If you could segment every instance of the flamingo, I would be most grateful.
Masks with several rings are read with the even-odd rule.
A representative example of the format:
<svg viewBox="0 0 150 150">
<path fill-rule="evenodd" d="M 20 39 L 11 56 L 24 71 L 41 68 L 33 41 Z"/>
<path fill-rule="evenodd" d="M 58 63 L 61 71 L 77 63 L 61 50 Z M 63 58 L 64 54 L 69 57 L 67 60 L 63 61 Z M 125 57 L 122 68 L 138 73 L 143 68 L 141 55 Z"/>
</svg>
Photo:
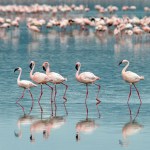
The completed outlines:
<svg viewBox="0 0 150 150">
<path fill-rule="evenodd" d="M 30 77 L 35 83 L 36 81 L 36 83 L 41 85 L 41 93 L 38 101 L 39 105 L 40 105 L 40 101 L 43 94 L 43 90 L 42 85 L 44 84 L 48 86 L 50 89 L 51 87 L 52 92 L 51 93 L 51 99 L 52 101 L 53 88 L 49 85 L 46 83 L 50 81 L 50 79 L 46 74 L 39 72 L 35 72 L 33 75 L 33 72 L 35 67 L 35 63 L 36 62 L 32 61 L 30 62 L 30 66 L 29 66 L 31 70 L 30 73 Z M 40 106 L 41 109 L 41 111 L 43 111 L 42 107 Z"/>
<path fill-rule="evenodd" d="M 79 62 L 77 62 L 75 67 L 77 71 L 76 74 L 76 78 L 78 82 L 86 84 L 87 92 L 86 90 L 86 95 L 85 104 L 87 99 L 88 93 L 88 84 L 94 84 L 98 87 L 98 91 L 96 99 L 97 101 L 96 105 L 100 103 L 101 102 L 98 98 L 98 97 L 100 90 L 100 85 L 96 84 L 95 81 L 100 79 L 101 78 L 97 76 L 90 72 L 83 72 L 79 74 L 81 66 L 81 63 Z"/>
<path fill-rule="evenodd" d="M 16 102 L 18 104 L 20 103 L 18 103 L 24 96 L 25 91 L 27 88 L 29 92 L 32 100 L 32 105 L 31 109 L 32 111 L 33 104 L 34 102 L 32 94 L 30 90 L 30 88 L 38 86 L 30 81 L 26 80 L 20 80 L 22 72 L 22 68 L 20 67 L 17 68 L 15 68 L 14 72 L 19 71 L 20 72 L 17 79 L 17 83 L 19 87 L 24 88 L 22 95 Z M 24 112 L 24 108 L 22 106 L 22 108 Z"/>
<path fill-rule="evenodd" d="M 123 68 L 122 72 L 122 76 L 123 80 L 124 80 L 128 83 L 130 84 L 130 90 L 127 103 L 129 103 L 129 101 L 131 94 L 132 90 L 131 92 L 132 88 L 132 86 L 133 84 L 135 88 L 137 93 L 140 100 L 141 105 L 142 104 L 142 100 L 141 100 L 139 92 L 135 85 L 135 83 L 139 82 L 140 80 L 144 80 L 144 76 L 140 76 L 135 73 L 130 71 L 126 71 L 129 65 L 129 61 L 127 60 L 122 60 L 119 64 L 119 65 L 123 63 L 127 63 L 125 67 Z"/>
<path fill-rule="evenodd" d="M 67 78 L 65 78 L 59 74 L 55 72 L 50 72 L 50 64 L 48 62 L 44 62 L 42 66 L 43 66 L 43 70 L 46 71 L 46 75 L 51 79 L 51 84 L 52 82 L 55 86 L 55 96 L 54 100 L 55 100 L 57 92 L 56 88 L 56 84 L 62 84 L 66 87 L 65 90 L 63 98 L 65 101 L 66 103 L 67 99 L 66 96 L 66 92 L 68 88 L 68 85 L 65 84 L 64 81 L 67 81 Z"/>
</svg>

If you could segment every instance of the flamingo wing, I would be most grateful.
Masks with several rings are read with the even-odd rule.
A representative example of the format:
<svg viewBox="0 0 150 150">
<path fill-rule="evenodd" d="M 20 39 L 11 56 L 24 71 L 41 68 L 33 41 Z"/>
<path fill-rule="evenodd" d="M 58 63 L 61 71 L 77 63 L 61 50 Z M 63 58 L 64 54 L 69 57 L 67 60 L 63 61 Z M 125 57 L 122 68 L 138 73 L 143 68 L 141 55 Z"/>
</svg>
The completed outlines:
<svg viewBox="0 0 150 150">
<path fill-rule="evenodd" d="M 27 88 L 38 86 L 30 81 L 26 80 L 22 80 L 18 83 L 20 87 Z"/>
<path fill-rule="evenodd" d="M 54 72 L 50 72 L 48 75 L 48 76 L 52 81 L 53 82 L 62 82 L 66 79 L 58 73 Z"/>
<path fill-rule="evenodd" d="M 80 74 L 80 79 L 83 81 L 88 82 L 92 82 L 96 80 L 96 77 L 93 73 L 89 72 L 84 72 Z"/>
<path fill-rule="evenodd" d="M 49 81 L 50 81 L 50 79 L 46 74 L 38 72 L 35 72 L 34 75 L 34 80 L 35 82 L 40 84 L 41 83 L 45 83 Z"/>
<path fill-rule="evenodd" d="M 127 71 L 125 76 L 126 80 L 130 82 L 130 83 L 134 83 L 139 81 L 140 80 L 140 76 L 133 72 L 129 71 Z"/>
</svg>

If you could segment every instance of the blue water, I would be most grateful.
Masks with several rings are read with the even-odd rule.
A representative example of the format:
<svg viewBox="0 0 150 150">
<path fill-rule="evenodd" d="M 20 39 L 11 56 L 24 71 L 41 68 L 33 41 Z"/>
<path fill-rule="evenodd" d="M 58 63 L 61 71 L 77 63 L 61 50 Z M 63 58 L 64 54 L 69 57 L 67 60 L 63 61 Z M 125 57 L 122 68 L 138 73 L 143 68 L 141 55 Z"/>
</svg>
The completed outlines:
<svg viewBox="0 0 150 150">
<path fill-rule="evenodd" d="M 150 103 L 149 98 L 150 80 L 149 76 L 150 72 L 149 66 L 150 60 L 150 55 L 149 51 L 150 45 L 150 36 L 143 35 L 141 39 L 135 36 L 117 39 L 111 35 L 101 33 L 96 35 L 92 29 L 88 31 L 69 30 L 61 32 L 60 30 L 51 29 L 49 30 L 43 29 L 41 33 L 28 32 L 26 25 L 23 21 L 19 28 L 11 28 L 7 30 L 1 30 L 0 37 L 0 89 L 1 93 L 0 100 L 0 149 L 19 149 L 24 150 L 29 149 L 36 150 L 53 149 L 57 150 L 62 149 L 70 149 L 74 150 L 79 149 L 95 150 L 102 149 L 132 149 L 140 150 L 149 148 L 150 124 L 149 111 Z M 30 80 L 29 74 L 30 70 L 29 65 L 31 60 L 35 60 L 36 64 L 35 71 L 43 72 L 42 65 L 43 61 L 48 61 L 51 65 L 51 70 L 61 74 L 68 79 L 67 83 L 69 87 L 67 91 L 67 101 L 65 106 L 63 103 L 63 95 L 65 88 L 61 85 L 57 86 L 56 106 L 50 106 L 50 92 L 47 86 L 43 86 L 44 92 L 41 101 L 41 105 L 43 111 L 42 115 L 37 101 L 40 94 L 40 86 L 31 89 L 34 99 L 34 106 L 30 113 L 31 99 L 27 90 L 25 96 L 20 103 L 25 110 L 25 116 L 20 106 L 15 103 L 17 99 L 22 93 L 22 89 L 17 86 L 17 82 L 18 72 L 14 73 L 15 67 L 22 67 L 23 71 L 21 79 Z M 101 81 L 97 81 L 101 86 L 101 88 L 99 96 L 102 102 L 96 107 L 96 100 L 97 88 L 93 85 L 89 86 L 89 93 L 86 106 L 84 102 L 86 91 L 85 85 L 78 83 L 75 78 L 75 65 L 78 60 L 82 63 L 81 71 L 90 71 L 101 77 Z M 130 106 L 126 105 L 129 91 L 129 85 L 122 80 L 121 75 L 122 66 L 117 65 L 122 59 L 126 59 L 130 61 L 130 65 L 129 69 L 145 77 L 146 79 L 137 84 L 143 104 L 141 105 L 135 90 L 134 89 L 130 100 Z M 57 115 L 61 123 L 58 123 L 58 127 L 49 126 L 50 130 L 48 138 L 45 139 L 42 131 L 31 133 L 31 126 L 38 121 L 50 123 Z M 91 133 L 79 133 L 77 142 L 76 138 L 77 131 L 75 126 L 81 122 L 87 122 L 89 128 L 88 121 L 93 123 L 95 127 Z M 122 130 L 130 120 L 132 125 L 136 122 L 137 127 L 140 127 L 140 131 L 123 139 Z M 30 117 L 28 124 L 21 124 L 21 128 L 19 129 L 20 118 L 24 118 L 29 115 Z M 32 133 L 36 141 L 31 142 L 30 137 Z M 135 13 L 140 16 L 145 16 L 144 12 L 138 14 L 138 9 Z M 20 130 L 21 136 L 17 137 Z M 120 11 L 118 15 L 124 14 Z M 89 16 L 94 15 L 89 12 Z M 91 13 L 96 13 L 92 11 Z M 87 115 L 88 108 L 88 117 Z"/>
</svg>

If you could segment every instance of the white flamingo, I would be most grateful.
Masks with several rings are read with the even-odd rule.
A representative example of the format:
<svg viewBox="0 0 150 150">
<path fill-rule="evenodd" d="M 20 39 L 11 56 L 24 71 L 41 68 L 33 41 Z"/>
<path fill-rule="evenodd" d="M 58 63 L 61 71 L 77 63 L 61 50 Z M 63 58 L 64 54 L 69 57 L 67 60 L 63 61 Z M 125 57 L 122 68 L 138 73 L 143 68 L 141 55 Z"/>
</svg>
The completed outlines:
<svg viewBox="0 0 150 150">
<path fill-rule="evenodd" d="M 50 81 L 50 79 L 46 74 L 39 72 L 35 72 L 33 75 L 33 72 L 35 67 L 35 63 L 36 62 L 32 61 L 30 62 L 30 66 L 29 66 L 31 70 L 30 73 L 30 77 L 35 83 L 36 81 L 36 83 L 41 85 L 41 93 L 38 101 L 39 105 L 41 109 L 41 111 L 43 111 L 41 106 L 40 106 L 40 102 L 43 92 L 42 84 L 43 85 L 44 84 L 48 86 L 50 89 L 51 87 L 52 92 L 51 93 L 51 98 L 52 100 L 53 89 L 50 85 L 46 84 Z"/>
<path fill-rule="evenodd" d="M 79 62 L 77 62 L 75 67 L 77 71 L 76 73 L 76 77 L 77 81 L 81 82 L 82 83 L 86 84 L 87 89 L 85 102 L 86 104 L 86 100 L 88 95 L 88 84 L 95 84 L 98 88 L 98 91 L 96 99 L 97 100 L 97 104 L 99 104 L 101 102 L 98 98 L 98 96 L 100 89 L 100 85 L 96 84 L 95 83 L 95 81 L 100 79 L 100 77 L 94 75 L 93 73 L 89 72 L 83 72 L 79 74 L 81 66 L 81 63 Z"/>
<path fill-rule="evenodd" d="M 56 88 L 56 84 L 62 84 L 66 87 L 63 98 L 64 98 L 65 101 L 67 101 L 66 94 L 67 88 L 68 90 L 68 85 L 65 84 L 64 81 L 67 81 L 67 78 L 65 78 L 59 74 L 55 72 L 51 72 L 50 69 L 50 64 L 48 62 L 44 62 L 42 66 L 43 66 L 43 70 L 46 71 L 46 75 L 48 75 L 48 77 L 52 80 L 50 82 L 54 84 L 55 86 L 55 98 L 56 97 L 57 92 Z M 55 99 L 54 97 L 54 101 Z"/>
<path fill-rule="evenodd" d="M 32 109 L 34 101 L 33 98 L 32 94 L 30 90 L 30 88 L 38 86 L 30 81 L 26 80 L 20 80 L 22 72 L 22 71 L 21 67 L 17 67 L 19 68 L 15 68 L 14 72 L 17 71 L 19 71 L 20 72 L 17 79 L 17 83 L 19 87 L 24 88 L 22 95 L 16 102 L 18 104 L 20 103 L 18 103 L 24 96 L 25 91 L 27 88 L 29 92 L 32 100 L 32 105 L 31 109 Z M 21 106 L 23 110 L 24 112 L 24 108 Z"/>
<path fill-rule="evenodd" d="M 119 65 L 123 63 L 127 63 L 125 67 L 123 68 L 122 72 L 122 76 L 123 80 L 124 80 L 130 84 L 130 92 L 128 98 L 128 102 L 126 103 L 129 103 L 129 101 L 131 94 L 132 86 L 133 84 L 137 92 L 138 96 L 140 100 L 140 103 L 142 103 L 142 100 L 141 100 L 139 92 L 135 85 L 135 83 L 139 82 L 140 80 L 144 80 L 144 77 L 142 76 L 140 76 L 135 73 L 130 71 L 126 71 L 129 65 L 129 61 L 127 60 L 122 60 L 119 64 Z"/>
</svg>

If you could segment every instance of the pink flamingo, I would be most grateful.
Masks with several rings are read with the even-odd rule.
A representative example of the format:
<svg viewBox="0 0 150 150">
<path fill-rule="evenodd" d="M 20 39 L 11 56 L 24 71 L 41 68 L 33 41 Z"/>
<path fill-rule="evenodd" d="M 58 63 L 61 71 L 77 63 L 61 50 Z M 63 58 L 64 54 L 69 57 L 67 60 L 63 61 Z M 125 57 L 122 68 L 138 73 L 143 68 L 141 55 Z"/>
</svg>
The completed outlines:
<svg viewBox="0 0 150 150">
<path fill-rule="evenodd" d="M 22 71 L 21 67 L 19 67 L 15 69 L 14 72 L 17 71 L 19 71 L 20 72 L 17 79 L 17 83 L 19 87 L 24 88 L 22 95 L 16 102 L 18 104 L 20 103 L 18 103 L 24 96 L 25 91 L 27 88 L 29 92 L 32 100 L 32 105 L 31 109 L 32 111 L 33 104 L 34 102 L 32 94 L 30 90 L 30 88 L 38 86 L 30 81 L 26 80 L 20 80 L 22 72 Z M 20 105 L 22 108 L 24 112 L 24 108 Z"/>
<path fill-rule="evenodd" d="M 85 102 L 85 104 L 88 96 L 88 84 L 95 84 L 98 88 L 98 91 L 96 99 L 97 101 L 96 105 L 100 103 L 101 102 L 98 98 L 98 97 L 100 90 L 100 85 L 96 84 L 95 83 L 95 81 L 100 79 L 100 77 L 94 75 L 93 73 L 89 72 L 84 72 L 79 74 L 81 66 L 81 63 L 79 62 L 77 62 L 75 67 L 77 71 L 76 73 L 76 77 L 77 81 L 81 82 L 82 83 L 86 84 L 86 87 L 87 89 Z"/>
<path fill-rule="evenodd" d="M 47 85 L 50 89 L 51 87 L 52 92 L 51 93 L 51 98 L 52 100 L 53 89 L 49 84 L 48 86 L 47 82 L 50 82 L 50 78 L 45 74 L 40 72 L 35 72 L 33 75 L 33 73 L 35 66 L 35 62 L 33 61 L 32 60 L 29 67 L 31 68 L 30 74 L 30 78 L 35 82 L 38 84 L 41 84 L 41 93 L 38 101 L 39 105 L 40 105 L 40 101 L 43 94 L 43 92 L 42 85 L 44 84 Z M 41 109 L 41 111 L 43 111 L 42 107 L 40 106 Z"/>
<path fill-rule="evenodd" d="M 64 81 L 67 81 L 67 78 L 65 78 L 59 74 L 55 72 L 50 72 L 50 64 L 48 62 L 44 62 L 42 66 L 43 66 L 43 70 L 46 71 L 46 75 L 52 80 L 50 82 L 54 84 L 55 86 L 55 96 L 54 100 L 55 100 L 57 92 L 56 88 L 56 84 L 62 84 L 66 87 L 63 98 L 65 101 L 66 103 L 67 99 L 66 96 L 66 92 L 68 88 L 68 85 L 65 84 Z"/>
<path fill-rule="evenodd" d="M 135 88 L 137 93 L 140 100 L 140 103 L 142 103 L 142 100 L 141 100 L 139 92 L 135 85 L 135 83 L 139 82 L 140 80 L 144 80 L 144 77 L 142 76 L 140 76 L 135 73 L 130 71 L 126 71 L 126 69 L 127 69 L 129 65 L 129 61 L 127 60 L 122 60 L 119 64 L 119 65 L 123 63 L 127 63 L 125 67 L 123 68 L 122 72 L 122 76 L 124 80 L 130 84 L 130 92 L 128 98 L 128 102 L 126 103 L 129 103 L 130 95 L 131 97 L 132 84 L 133 84 Z"/>
</svg>

